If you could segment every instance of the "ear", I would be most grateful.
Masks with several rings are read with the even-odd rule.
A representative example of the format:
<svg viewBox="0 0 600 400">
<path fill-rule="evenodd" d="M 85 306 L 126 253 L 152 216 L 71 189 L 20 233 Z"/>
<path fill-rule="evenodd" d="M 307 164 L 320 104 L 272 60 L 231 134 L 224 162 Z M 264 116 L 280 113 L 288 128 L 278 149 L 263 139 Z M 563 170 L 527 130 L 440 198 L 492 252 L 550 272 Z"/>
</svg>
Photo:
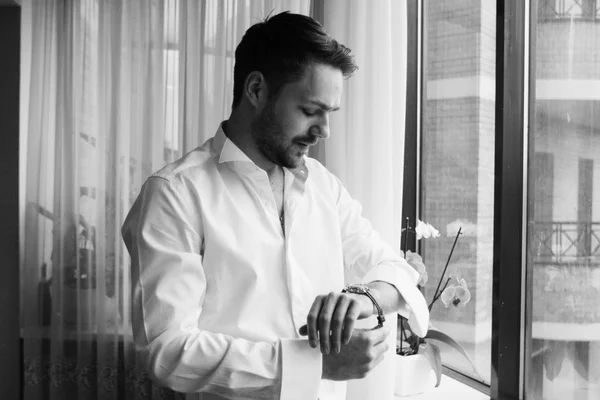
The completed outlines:
<svg viewBox="0 0 600 400">
<path fill-rule="evenodd" d="M 265 79 L 262 73 L 258 71 L 253 71 L 247 75 L 244 86 L 243 94 L 252 105 L 256 108 L 261 108 L 266 102 L 268 98 L 268 91 Z"/>
</svg>

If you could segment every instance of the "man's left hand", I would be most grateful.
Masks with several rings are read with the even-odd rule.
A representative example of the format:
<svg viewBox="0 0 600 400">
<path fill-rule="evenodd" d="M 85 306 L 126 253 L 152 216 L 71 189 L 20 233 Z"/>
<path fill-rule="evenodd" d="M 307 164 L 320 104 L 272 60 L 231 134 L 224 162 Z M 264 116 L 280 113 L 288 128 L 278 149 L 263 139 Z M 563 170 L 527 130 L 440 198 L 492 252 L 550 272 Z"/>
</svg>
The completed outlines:
<svg viewBox="0 0 600 400">
<path fill-rule="evenodd" d="M 373 314 L 373 304 L 367 296 L 347 293 L 340 293 L 332 292 L 327 295 L 321 295 L 316 297 L 310 310 L 307 319 L 307 324 L 301 327 L 299 333 L 302 335 L 308 335 L 309 342 L 311 347 L 315 348 L 320 341 L 321 352 L 326 355 L 331 351 L 339 354 L 342 343 L 347 344 L 352 336 L 354 325 L 356 320 L 366 318 Z"/>
</svg>

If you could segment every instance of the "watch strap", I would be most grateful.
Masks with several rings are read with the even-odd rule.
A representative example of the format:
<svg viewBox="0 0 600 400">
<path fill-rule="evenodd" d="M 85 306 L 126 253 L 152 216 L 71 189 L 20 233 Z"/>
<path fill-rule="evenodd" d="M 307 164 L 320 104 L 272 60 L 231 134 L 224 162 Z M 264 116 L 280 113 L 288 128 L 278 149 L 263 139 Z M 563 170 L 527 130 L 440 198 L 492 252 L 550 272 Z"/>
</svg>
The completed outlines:
<svg viewBox="0 0 600 400">
<path fill-rule="evenodd" d="M 348 284 L 342 291 L 342 293 L 347 293 L 362 294 L 367 296 L 371 301 L 375 307 L 377 311 L 377 315 L 378 325 L 372 329 L 382 328 L 385 321 L 385 317 L 381 308 L 378 303 L 374 297 L 370 292 L 369 286 L 363 285 L 358 285 Z"/>
</svg>

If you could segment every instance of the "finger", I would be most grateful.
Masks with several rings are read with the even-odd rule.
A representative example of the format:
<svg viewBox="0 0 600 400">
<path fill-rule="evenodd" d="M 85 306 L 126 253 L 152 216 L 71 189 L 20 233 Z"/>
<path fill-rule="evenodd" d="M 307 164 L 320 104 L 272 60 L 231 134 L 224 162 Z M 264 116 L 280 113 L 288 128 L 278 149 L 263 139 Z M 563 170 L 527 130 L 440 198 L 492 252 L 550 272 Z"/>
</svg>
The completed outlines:
<svg viewBox="0 0 600 400">
<path fill-rule="evenodd" d="M 371 329 L 355 328 L 353 330 L 353 334 L 350 340 L 364 342 L 364 344 L 369 345 L 372 340 L 371 338 L 375 335 L 374 334 Z"/>
<path fill-rule="evenodd" d="M 344 326 L 341 339 L 344 344 L 348 344 L 353 333 L 356 320 L 357 320 L 360 314 L 360 308 L 358 302 L 351 302 L 349 307 L 347 311 L 343 322 Z"/>
<path fill-rule="evenodd" d="M 299 330 L 299 334 L 302 336 L 304 336 L 308 335 L 308 326 L 306 325 L 302 325 Z"/>
<path fill-rule="evenodd" d="M 326 355 L 329 354 L 330 348 L 330 326 L 331 320 L 337 301 L 338 293 L 331 292 L 325 299 L 318 318 L 318 325 L 319 336 L 321 348 L 322 353 Z"/>
<path fill-rule="evenodd" d="M 389 343 L 388 345 L 387 341 L 384 341 L 374 345 L 372 349 L 372 359 L 375 359 L 383 355 L 387 352 L 389 348 Z"/>
<path fill-rule="evenodd" d="M 338 297 L 336 305 L 331 320 L 330 329 L 331 333 L 330 338 L 331 350 L 336 353 L 339 353 L 341 347 L 342 335 L 342 331 L 344 328 L 344 323 L 345 323 L 347 314 L 350 310 L 353 302 L 351 298 L 343 295 Z"/>
<path fill-rule="evenodd" d="M 385 352 L 384 352 L 375 359 L 369 364 L 369 371 L 371 371 L 384 360 L 385 356 Z"/>
<path fill-rule="evenodd" d="M 369 343 L 373 346 L 385 341 L 389 335 L 391 331 L 391 327 L 383 327 L 379 328 L 366 331 L 365 334 Z"/>
<path fill-rule="evenodd" d="M 362 366 L 363 377 L 367 375 L 378 365 L 382 362 L 389 347 L 388 342 L 381 342 L 369 350 Z"/>
<path fill-rule="evenodd" d="M 323 303 L 323 296 L 317 296 L 314 301 L 308 314 L 307 319 L 307 327 L 309 343 L 312 348 L 316 348 L 318 339 L 318 332 L 317 327 L 318 323 L 317 318 L 319 317 L 320 313 Z"/>
</svg>

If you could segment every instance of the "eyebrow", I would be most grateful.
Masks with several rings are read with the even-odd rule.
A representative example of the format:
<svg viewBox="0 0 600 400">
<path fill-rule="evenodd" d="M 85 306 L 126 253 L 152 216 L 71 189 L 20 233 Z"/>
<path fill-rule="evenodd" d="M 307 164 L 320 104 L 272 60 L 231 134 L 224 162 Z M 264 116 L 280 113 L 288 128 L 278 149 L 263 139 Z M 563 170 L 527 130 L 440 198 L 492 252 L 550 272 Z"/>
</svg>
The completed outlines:
<svg viewBox="0 0 600 400">
<path fill-rule="evenodd" d="M 328 105 L 322 102 L 315 100 L 309 100 L 309 102 L 313 104 L 318 106 L 325 111 L 336 111 L 340 109 L 340 107 L 331 107 Z"/>
</svg>

